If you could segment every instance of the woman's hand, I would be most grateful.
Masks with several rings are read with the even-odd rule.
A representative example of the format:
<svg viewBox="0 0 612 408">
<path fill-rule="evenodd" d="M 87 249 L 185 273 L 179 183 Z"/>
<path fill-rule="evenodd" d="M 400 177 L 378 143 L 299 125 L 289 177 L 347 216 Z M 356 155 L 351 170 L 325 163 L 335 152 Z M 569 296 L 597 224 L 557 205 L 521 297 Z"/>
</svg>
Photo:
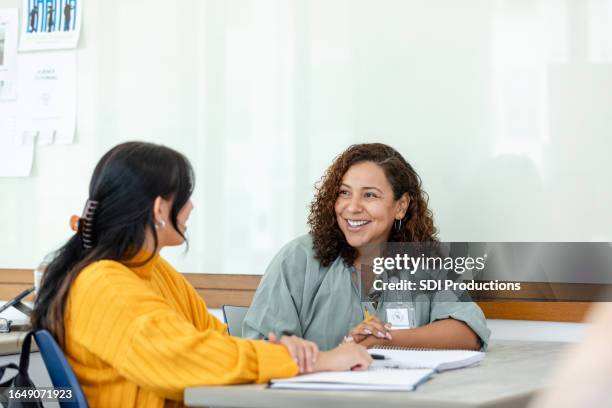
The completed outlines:
<svg viewBox="0 0 612 408">
<path fill-rule="evenodd" d="M 390 345 L 390 340 L 389 340 L 385 338 L 384 339 L 375 337 L 371 335 L 370 335 L 360 342 L 359 344 L 367 349 L 373 348 L 375 347 L 386 346 Z"/>
<path fill-rule="evenodd" d="M 391 324 L 387 323 L 388 324 L 383 323 L 377 316 L 373 315 L 363 321 L 349 332 L 348 336 L 345 337 L 345 342 L 351 342 L 360 343 L 369 336 L 373 336 L 380 339 L 392 340 L 392 337 L 390 332 Z"/>
<path fill-rule="evenodd" d="M 370 366 L 372 359 L 370 355 L 364 347 L 360 345 L 352 343 L 345 343 L 329 351 L 324 352 L 320 352 L 314 367 L 314 372 L 323 371 L 336 371 L 359 370 L 365 370 Z"/>
<path fill-rule="evenodd" d="M 298 366 L 300 373 L 308 373 L 313 372 L 316 363 L 320 354 L 317 344 L 303 339 L 294 335 L 290 336 L 282 336 L 279 341 L 274 333 L 270 332 L 268 335 L 269 342 L 282 345 L 286 347 L 289 353 Z"/>
</svg>

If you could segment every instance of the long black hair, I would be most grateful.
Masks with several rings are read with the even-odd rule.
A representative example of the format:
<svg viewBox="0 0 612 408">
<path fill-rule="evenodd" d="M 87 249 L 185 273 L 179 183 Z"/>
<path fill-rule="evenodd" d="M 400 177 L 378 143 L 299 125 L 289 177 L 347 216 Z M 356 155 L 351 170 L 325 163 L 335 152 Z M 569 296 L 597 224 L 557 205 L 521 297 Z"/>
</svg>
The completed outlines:
<svg viewBox="0 0 612 408">
<path fill-rule="evenodd" d="M 64 342 L 64 311 L 70 288 L 79 272 L 90 263 L 103 259 L 126 262 L 133 258 L 144 245 L 147 229 L 153 233 L 155 248 L 159 248 L 153 211 L 154 202 L 157 197 L 172 201 L 170 220 L 175 230 L 185 238 L 178 227 L 177 216 L 192 194 L 195 181 L 192 166 L 184 155 L 164 146 L 141 142 L 128 142 L 116 146 L 106 153 L 96 165 L 89 187 L 89 200 L 97 202 L 91 221 L 91 237 L 83 235 L 82 231 L 75 234 L 54 255 L 43 276 L 31 320 L 33 329 L 48 329 L 63 346 Z"/>
</svg>

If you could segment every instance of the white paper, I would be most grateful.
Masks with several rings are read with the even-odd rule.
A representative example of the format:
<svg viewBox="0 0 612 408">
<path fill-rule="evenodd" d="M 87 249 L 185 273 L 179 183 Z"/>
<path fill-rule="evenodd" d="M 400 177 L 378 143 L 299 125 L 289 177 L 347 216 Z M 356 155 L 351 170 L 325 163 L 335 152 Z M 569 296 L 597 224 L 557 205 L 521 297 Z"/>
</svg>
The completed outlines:
<svg viewBox="0 0 612 408">
<path fill-rule="evenodd" d="M 0 9 L 0 100 L 12 100 L 16 98 L 17 78 L 17 47 L 18 25 L 18 9 Z"/>
<path fill-rule="evenodd" d="M 425 381 L 434 373 L 434 369 L 383 369 L 372 368 L 362 371 L 322 372 L 310 374 L 306 374 L 295 377 L 283 379 L 275 379 L 271 380 L 271 388 L 341 390 L 368 390 L 373 391 L 377 390 L 381 391 L 385 390 L 392 391 L 412 391 L 420 384 Z"/>
<path fill-rule="evenodd" d="M 38 144 L 48 144 L 52 143 L 67 144 L 73 143 L 76 119 L 76 56 L 71 50 L 63 52 L 55 52 L 24 54 L 19 56 L 18 116 L 19 120 L 18 127 L 19 135 L 28 134 L 38 134 Z"/>
<path fill-rule="evenodd" d="M 16 102 L 0 102 L 0 177 L 22 177 L 29 176 L 31 171 L 34 151 L 34 139 L 28 135 L 22 135 L 20 138 L 17 133 L 17 106 Z"/>
<path fill-rule="evenodd" d="M 21 37 L 19 51 L 25 51 L 76 48 L 81 29 L 83 6 L 83 0 L 22 0 L 22 14 Z"/>
<path fill-rule="evenodd" d="M 486 357 L 484 352 L 465 350 L 443 350 L 445 349 L 436 350 L 398 349 L 373 348 L 368 351 L 373 354 L 377 354 L 384 355 L 389 360 L 374 360 L 371 367 L 380 367 L 410 369 L 415 368 L 431 368 L 440 371 L 468 367 L 479 363 Z"/>
</svg>

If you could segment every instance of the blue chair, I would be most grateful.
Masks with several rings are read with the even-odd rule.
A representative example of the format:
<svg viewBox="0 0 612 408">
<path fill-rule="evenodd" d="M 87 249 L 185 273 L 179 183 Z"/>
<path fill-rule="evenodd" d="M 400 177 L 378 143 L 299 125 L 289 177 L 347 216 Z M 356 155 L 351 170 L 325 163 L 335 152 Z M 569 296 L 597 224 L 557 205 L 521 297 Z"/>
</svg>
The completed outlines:
<svg viewBox="0 0 612 408">
<path fill-rule="evenodd" d="M 61 408 L 88 408 L 88 404 L 86 398 L 75 374 L 65 357 L 62 351 L 51 334 L 46 330 L 39 330 L 34 333 L 35 339 L 54 387 L 71 388 L 73 396 L 73 401 L 65 402 L 58 400 Z"/>
</svg>

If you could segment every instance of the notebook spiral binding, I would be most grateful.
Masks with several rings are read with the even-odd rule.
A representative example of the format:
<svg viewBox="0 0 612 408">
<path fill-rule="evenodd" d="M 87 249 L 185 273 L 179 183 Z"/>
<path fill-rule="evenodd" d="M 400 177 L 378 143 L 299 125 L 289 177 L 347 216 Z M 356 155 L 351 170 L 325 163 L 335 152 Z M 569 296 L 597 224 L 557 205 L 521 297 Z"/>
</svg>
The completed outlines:
<svg viewBox="0 0 612 408">
<path fill-rule="evenodd" d="M 424 348 L 415 348 L 396 346 L 388 346 L 384 345 L 382 346 L 377 346 L 372 348 L 372 349 L 383 350 L 394 350 L 417 351 L 465 351 L 472 352 L 477 351 L 479 350 L 459 349 L 446 349 Z"/>
</svg>

